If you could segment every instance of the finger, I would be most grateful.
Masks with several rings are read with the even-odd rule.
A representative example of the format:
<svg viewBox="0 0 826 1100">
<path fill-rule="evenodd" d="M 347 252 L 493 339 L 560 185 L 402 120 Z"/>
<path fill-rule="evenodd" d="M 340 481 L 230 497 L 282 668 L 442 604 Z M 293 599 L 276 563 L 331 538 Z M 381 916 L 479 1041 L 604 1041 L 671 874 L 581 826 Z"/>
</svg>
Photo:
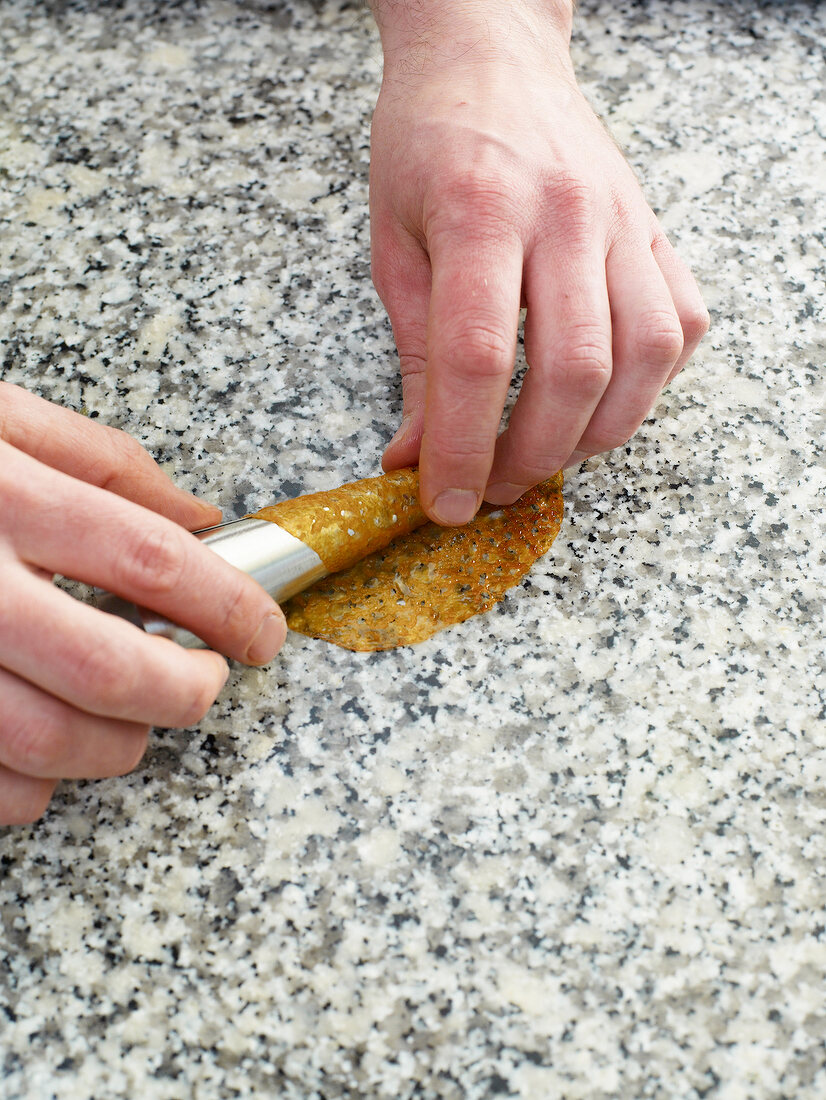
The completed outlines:
<svg viewBox="0 0 826 1100">
<path fill-rule="evenodd" d="M 36 459 L 71 476 L 141 504 L 192 530 L 220 523 L 221 510 L 177 488 L 139 443 L 129 435 L 49 402 L 8 383 L 0 382 L 0 439 Z"/>
<path fill-rule="evenodd" d="M 44 814 L 57 784 L 56 780 L 34 778 L 16 773 L 0 765 L 0 826 L 8 826 L 30 824 L 36 821 Z"/>
<path fill-rule="evenodd" d="M 668 382 L 685 366 L 709 328 L 710 319 L 695 279 L 691 271 L 678 255 L 663 233 L 657 229 L 651 244 L 651 251 L 667 284 L 683 333 L 683 351 L 668 375 Z"/>
<path fill-rule="evenodd" d="M 507 428 L 498 441 L 485 498 L 493 504 L 511 504 L 528 488 L 550 477 L 561 468 L 578 441 L 609 382 L 612 367 L 611 348 L 611 319 L 606 286 L 603 254 L 590 238 L 586 244 L 547 245 L 534 249 L 526 263 L 525 279 L 528 310 L 525 325 L 526 353 L 529 367 Z"/>
<path fill-rule="evenodd" d="M 403 412 L 401 425 L 385 450 L 382 462 L 383 468 L 388 471 L 416 464 L 418 460 L 424 423 L 427 321 L 431 281 L 430 263 L 426 252 L 419 242 L 397 223 L 381 234 L 374 232 L 373 247 L 373 281 L 390 318 L 399 355 L 402 381 Z"/>
<path fill-rule="evenodd" d="M 433 277 L 429 317 L 425 422 L 420 461 L 420 496 L 429 517 L 444 525 L 462 524 L 473 517 L 481 501 L 493 458 L 495 444 L 514 363 L 521 288 L 522 249 L 520 240 L 493 229 L 486 235 L 473 223 L 434 236 L 429 246 Z"/>
<path fill-rule="evenodd" d="M 569 456 L 564 465 L 566 469 L 581 465 L 581 464 L 589 459 L 591 455 L 574 449 Z"/>
<path fill-rule="evenodd" d="M 9 585 L 0 609 L 0 666 L 64 702 L 92 714 L 140 724 L 186 728 L 202 718 L 227 679 L 228 667 L 216 653 L 185 649 L 165 639 L 148 636 L 129 623 L 89 607 L 19 566 L 6 566 Z"/>
<path fill-rule="evenodd" d="M 146 725 L 102 718 L 82 712 L 5 670 L 0 669 L 0 698 L 3 704 L 0 722 L 0 766 L 36 778 L 98 778 L 125 774 L 135 767 L 145 751 L 149 729 Z"/>
<path fill-rule="evenodd" d="M 576 449 L 591 454 L 609 450 L 624 443 L 633 435 L 652 407 L 683 350 L 683 333 L 667 284 L 648 247 L 648 242 L 626 238 L 610 250 L 606 262 L 606 274 L 612 314 L 614 367 L 611 380 Z"/>
<path fill-rule="evenodd" d="M 259 585 L 244 573 L 231 566 L 179 526 L 147 510 L 35 462 L 0 443 L 0 489 L 12 542 L 19 558 L 42 569 L 104 588 L 161 614 L 195 633 L 212 647 L 236 659 L 259 665 L 271 660 L 283 642 L 287 629 L 280 608 Z"/>
</svg>

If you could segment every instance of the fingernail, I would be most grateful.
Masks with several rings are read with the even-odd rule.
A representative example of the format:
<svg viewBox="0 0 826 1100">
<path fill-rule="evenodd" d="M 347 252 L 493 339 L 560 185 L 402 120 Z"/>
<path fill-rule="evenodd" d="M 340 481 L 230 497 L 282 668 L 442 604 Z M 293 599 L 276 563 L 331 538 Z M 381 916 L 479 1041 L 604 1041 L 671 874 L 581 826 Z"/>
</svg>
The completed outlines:
<svg viewBox="0 0 826 1100">
<path fill-rule="evenodd" d="M 405 416 L 402 420 L 400 426 L 388 444 L 388 447 L 401 442 L 407 434 L 410 428 L 413 419 L 409 416 Z"/>
<path fill-rule="evenodd" d="M 247 649 L 245 660 L 250 664 L 261 665 L 268 663 L 279 650 L 286 637 L 286 623 L 282 614 L 272 613 L 265 617 Z"/>
<path fill-rule="evenodd" d="M 494 505 L 509 505 L 513 503 L 526 491 L 528 487 L 512 483 L 501 482 L 488 486 L 485 491 L 485 500 Z"/>
<path fill-rule="evenodd" d="M 464 524 L 470 521 L 477 511 L 479 495 L 474 490 L 454 489 L 444 491 L 436 497 L 432 507 L 432 513 L 438 522 L 447 526 L 456 526 Z"/>
<path fill-rule="evenodd" d="M 230 674 L 230 668 L 226 660 L 218 655 L 216 655 L 218 663 L 220 664 L 222 677 L 221 684 L 219 688 L 219 691 L 225 686 Z"/>
<path fill-rule="evenodd" d="M 580 464 L 585 461 L 591 456 L 584 452 L 578 451 L 573 451 L 565 463 L 566 468 Z"/>
</svg>

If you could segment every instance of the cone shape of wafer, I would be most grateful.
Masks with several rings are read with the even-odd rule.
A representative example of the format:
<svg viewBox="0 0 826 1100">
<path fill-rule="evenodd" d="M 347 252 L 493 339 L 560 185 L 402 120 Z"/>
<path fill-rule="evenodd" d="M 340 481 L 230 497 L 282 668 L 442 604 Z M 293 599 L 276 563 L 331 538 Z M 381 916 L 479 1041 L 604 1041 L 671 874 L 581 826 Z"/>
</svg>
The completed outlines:
<svg viewBox="0 0 826 1100">
<path fill-rule="evenodd" d="M 536 560 L 549 550 L 562 521 L 562 473 L 530 490 L 514 504 L 500 509 L 485 505 L 468 525 L 448 529 L 427 521 L 418 501 L 418 471 L 410 469 L 346 485 L 332 491 L 307 495 L 260 511 L 255 517 L 274 521 L 314 549 L 332 574 L 285 603 L 284 609 L 290 629 L 351 649 L 365 651 L 392 648 L 424 640 L 444 628 L 488 610 L 524 577 Z"/>
</svg>

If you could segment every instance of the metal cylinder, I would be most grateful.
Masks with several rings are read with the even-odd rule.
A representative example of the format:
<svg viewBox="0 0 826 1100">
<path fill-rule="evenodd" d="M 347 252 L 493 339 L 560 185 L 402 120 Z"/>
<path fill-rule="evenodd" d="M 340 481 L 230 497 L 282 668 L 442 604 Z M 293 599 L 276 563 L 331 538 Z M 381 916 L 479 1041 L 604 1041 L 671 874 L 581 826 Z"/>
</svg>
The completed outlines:
<svg viewBox="0 0 826 1100">
<path fill-rule="evenodd" d="M 211 550 L 230 564 L 248 574 L 278 602 L 285 600 L 326 575 L 327 571 L 318 555 L 311 548 L 276 524 L 264 520 L 251 518 L 233 521 L 193 533 Z M 187 648 L 203 647 L 205 643 L 189 631 L 153 612 L 105 591 L 97 597 L 97 608 L 127 619 L 150 634 L 166 637 Z"/>
</svg>

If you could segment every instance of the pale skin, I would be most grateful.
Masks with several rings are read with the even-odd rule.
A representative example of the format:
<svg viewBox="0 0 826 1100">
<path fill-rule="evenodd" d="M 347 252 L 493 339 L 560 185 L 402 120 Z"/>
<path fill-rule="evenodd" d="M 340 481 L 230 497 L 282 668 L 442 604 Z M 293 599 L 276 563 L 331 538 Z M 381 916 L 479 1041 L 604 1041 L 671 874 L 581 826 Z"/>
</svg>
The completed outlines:
<svg viewBox="0 0 826 1100">
<path fill-rule="evenodd" d="M 222 653 L 250 664 L 265 664 L 276 654 L 287 632 L 282 611 L 258 585 L 203 546 L 188 531 L 220 522 L 221 511 L 177 489 L 144 450 L 130 436 L 45 402 L 17 387 L 0 382 L 0 569 L 3 585 L 0 626 L 0 825 L 23 824 L 42 815 L 59 778 L 97 778 L 128 773 L 144 754 L 150 725 L 188 727 L 202 718 L 225 682 L 230 668 L 219 652 L 186 650 L 165 639 L 148 636 L 130 624 L 80 602 L 51 584 L 56 573 L 116 592 L 185 625 Z"/>
<path fill-rule="evenodd" d="M 625 160 L 577 87 L 569 52 L 571 0 L 469 0 L 450 4 L 434 0 L 373 0 L 385 53 L 384 79 L 373 121 L 371 183 L 373 278 L 392 323 L 401 363 L 404 405 L 402 427 L 385 452 L 385 469 L 420 463 L 422 505 L 434 520 L 450 525 L 468 521 L 483 500 L 505 505 L 561 468 L 626 442 L 644 420 L 663 387 L 684 365 L 708 328 L 708 316 L 693 276 L 669 244 Z M 520 304 L 527 307 L 524 332 L 528 371 L 505 432 L 497 434 L 514 364 Z"/>
<path fill-rule="evenodd" d="M 560 468 L 627 441 L 644 419 L 665 384 L 683 367 L 708 327 L 708 317 L 692 275 L 671 248 L 622 156 L 577 88 L 568 50 L 571 24 L 570 0 L 373 0 L 385 55 L 384 77 L 373 123 L 370 199 L 374 282 L 391 320 L 402 366 L 403 424 L 384 454 L 385 469 L 420 464 L 422 503 L 432 518 L 443 524 L 466 523 L 484 500 L 505 505 Z M 134 439 L 0 382 L 0 720 L 0 826 L 33 822 L 43 813 L 60 778 L 95 778 L 123 774 L 138 764 L 151 726 L 189 726 L 202 718 L 227 680 L 227 657 L 257 665 L 271 661 L 287 634 L 282 612 L 260 587 L 214 555 L 187 532 L 221 521 L 219 510 L 178 490 Z M 215 650 L 188 651 L 75 600 L 51 584 L 56 573 L 114 591 L 188 627 Z M 526 307 L 525 344 L 530 368 L 506 430 L 498 433 L 514 362 L 520 307 Z"/>
</svg>

